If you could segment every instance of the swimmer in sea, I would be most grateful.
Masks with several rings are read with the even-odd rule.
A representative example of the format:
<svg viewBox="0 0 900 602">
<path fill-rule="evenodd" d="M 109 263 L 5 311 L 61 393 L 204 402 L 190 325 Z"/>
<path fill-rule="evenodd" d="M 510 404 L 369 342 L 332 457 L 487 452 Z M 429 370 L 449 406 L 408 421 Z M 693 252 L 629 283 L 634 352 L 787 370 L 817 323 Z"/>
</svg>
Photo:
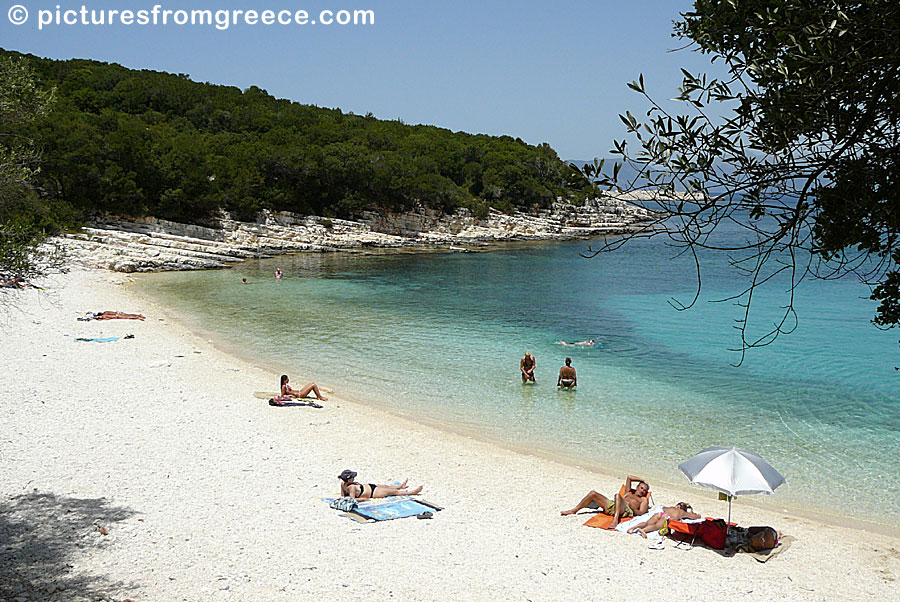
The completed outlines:
<svg viewBox="0 0 900 602">
<path fill-rule="evenodd" d="M 557 345 L 558 344 L 565 346 L 573 346 L 592 347 L 598 345 L 597 341 L 593 339 L 588 339 L 584 341 L 574 342 L 557 341 Z"/>
</svg>

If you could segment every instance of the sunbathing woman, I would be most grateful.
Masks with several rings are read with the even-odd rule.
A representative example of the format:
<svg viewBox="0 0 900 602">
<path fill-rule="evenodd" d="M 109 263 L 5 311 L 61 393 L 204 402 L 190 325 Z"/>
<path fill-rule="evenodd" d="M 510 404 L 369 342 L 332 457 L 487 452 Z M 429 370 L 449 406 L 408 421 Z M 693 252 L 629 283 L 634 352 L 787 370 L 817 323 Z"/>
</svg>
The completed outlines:
<svg viewBox="0 0 900 602">
<path fill-rule="evenodd" d="M 102 311 L 104 312 L 94 313 L 90 317 L 95 320 L 129 319 L 145 320 L 144 316 L 140 314 L 133 314 L 115 311 Z"/>
<path fill-rule="evenodd" d="M 281 397 L 284 398 L 290 397 L 297 398 L 306 398 L 309 393 L 313 392 L 318 400 L 328 400 L 320 393 L 319 389 L 315 383 L 310 383 L 308 384 L 298 391 L 291 388 L 288 383 L 289 379 L 287 375 L 282 375 L 280 379 L 281 384 L 280 389 Z"/>
<path fill-rule="evenodd" d="M 669 519 L 675 520 L 692 519 L 700 518 L 700 515 L 692 512 L 692 507 L 688 504 L 684 502 L 680 502 L 673 507 L 663 507 L 661 512 L 657 513 L 648 520 L 642 523 L 636 525 L 628 529 L 627 533 L 639 532 L 646 540 L 648 532 L 657 531 L 664 527 Z"/>
<path fill-rule="evenodd" d="M 343 471 L 338 477 L 341 481 L 341 497 L 352 497 L 356 499 L 385 498 L 384 497 L 403 495 L 418 495 L 424 487 L 420 486 L 412 490 L 407 490 L 407 480 L 398 486 L 379 484 L 362 484 L 355 482 L 356 472 L 348 469 Z"/>
</svg>

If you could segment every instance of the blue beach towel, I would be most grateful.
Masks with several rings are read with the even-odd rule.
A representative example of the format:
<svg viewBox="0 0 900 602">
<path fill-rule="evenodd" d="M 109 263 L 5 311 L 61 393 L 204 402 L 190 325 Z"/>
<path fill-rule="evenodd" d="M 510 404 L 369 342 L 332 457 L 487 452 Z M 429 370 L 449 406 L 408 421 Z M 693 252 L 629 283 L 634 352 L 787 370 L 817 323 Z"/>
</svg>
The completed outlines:
<svg viewBox="0 0 900 602">
<path fill-rule="evenodd" d="M 356 506 L 352 512 L 366 518 L 378 521 L 383 521 L 416 516 L 425 512 L 431 512 L 439 508 L 427 505 L 413 499 L 409 496 L 390 496 L 392 497 L 364 500 L 358 500 Z M 323 498 L 323 500 L 331 504 L 338 498 Z"/>
</svg>

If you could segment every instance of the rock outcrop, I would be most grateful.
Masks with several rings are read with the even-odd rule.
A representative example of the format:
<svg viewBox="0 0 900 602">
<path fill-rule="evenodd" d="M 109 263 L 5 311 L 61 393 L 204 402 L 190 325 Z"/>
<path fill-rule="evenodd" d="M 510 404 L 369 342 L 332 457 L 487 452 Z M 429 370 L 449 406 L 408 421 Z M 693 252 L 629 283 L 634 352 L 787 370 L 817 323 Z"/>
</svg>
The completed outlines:
<svg viewBox="0 0 900 602">
<path fill-rule="evenodd" d="M 505 214 L 494 210 L 485 218 L 476 217 L 464 208 L 449 216 L 426 208 L 402 213 L 364 212 L 357 221 L 298 215 L 285 212 L 263 212 L 256 222 L 240 222 L 223 214 L 205 226 L 179 223 L 153 218 L 102 217 L 94 220 L 79 232 L 65 235 L 60 241 L 74 263 L 124 272 L 134 272 L 223 268 L 246 259 L 301 252 L 355 251 L 365 247 L 443 246 L 453 248 L 484 245 L 499 241 L 569 239 L 621 234 L 643 227 L 654 218 L 652 212 L 621 198 L 603 197 L 580 206 L 559 202 L 550 209 L 532 213 Z"/>
</svg>

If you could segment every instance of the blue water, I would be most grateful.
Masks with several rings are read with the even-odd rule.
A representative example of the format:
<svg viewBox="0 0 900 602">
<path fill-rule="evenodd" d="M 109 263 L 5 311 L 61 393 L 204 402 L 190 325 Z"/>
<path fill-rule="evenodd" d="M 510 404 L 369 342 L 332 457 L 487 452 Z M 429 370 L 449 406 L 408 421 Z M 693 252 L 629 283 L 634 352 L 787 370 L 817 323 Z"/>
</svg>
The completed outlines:
<svg viewBox="0 0 900 602">
<path fill-rule="evenodd" d="M 141 287 L 180 313 L 190 326 L 210 333 L 277 370 L 326 383 L 337 391 L 411 416 L 438 421 L 513 446 L 552 452 L 577 461 L 648 474 L 676 483 L 684 480 L 675 465 L 709 445 L 733 445 L 757 451 L 788 478 L 772 501 L 827 510 L 838 496 L 852 496 L 863 510 L 879 517 L 900 518 L 900 373 L 899 331 L 879 332 L 870 322 L 875 308 L 866 288 L 850 280 L 803 282 L 795 294 L 800 323 L 794 333 L 747 354 L 741 366 L 734 322 L 743 312 L 735 304 L 708 302 L 738 292 L 743 282 L 719 257 L 704 257 L 703 296 L 693 309 L 679 313 L 666 300 L 690 301 L 694 292 L 693 261 L 652 239 L 588 260 L 578 256 L 590 244 L 582 241 L 518 246 L 474 254 L 311 254 L 248 262 L 232 270 L 148 275 L 140 280 Z M 776 282 L 756 295 L 751 332 L 764 333 L 785 300 L 786 282 Z M 578 391 L 558 393 L 554 383 L 567 354 L 578 371 Z M 517 364 L 527 348 L 537 357 L 536 385 L 522 385 Z M 602 341 L 602 349 L 566 348 L 555 343 L 591 338 Z M 286 273 L 282 282 L 270 277 L 276 266 Z M 260 383 L 258 390 L 274 390 L 278 383 Z"/>
</svg>

